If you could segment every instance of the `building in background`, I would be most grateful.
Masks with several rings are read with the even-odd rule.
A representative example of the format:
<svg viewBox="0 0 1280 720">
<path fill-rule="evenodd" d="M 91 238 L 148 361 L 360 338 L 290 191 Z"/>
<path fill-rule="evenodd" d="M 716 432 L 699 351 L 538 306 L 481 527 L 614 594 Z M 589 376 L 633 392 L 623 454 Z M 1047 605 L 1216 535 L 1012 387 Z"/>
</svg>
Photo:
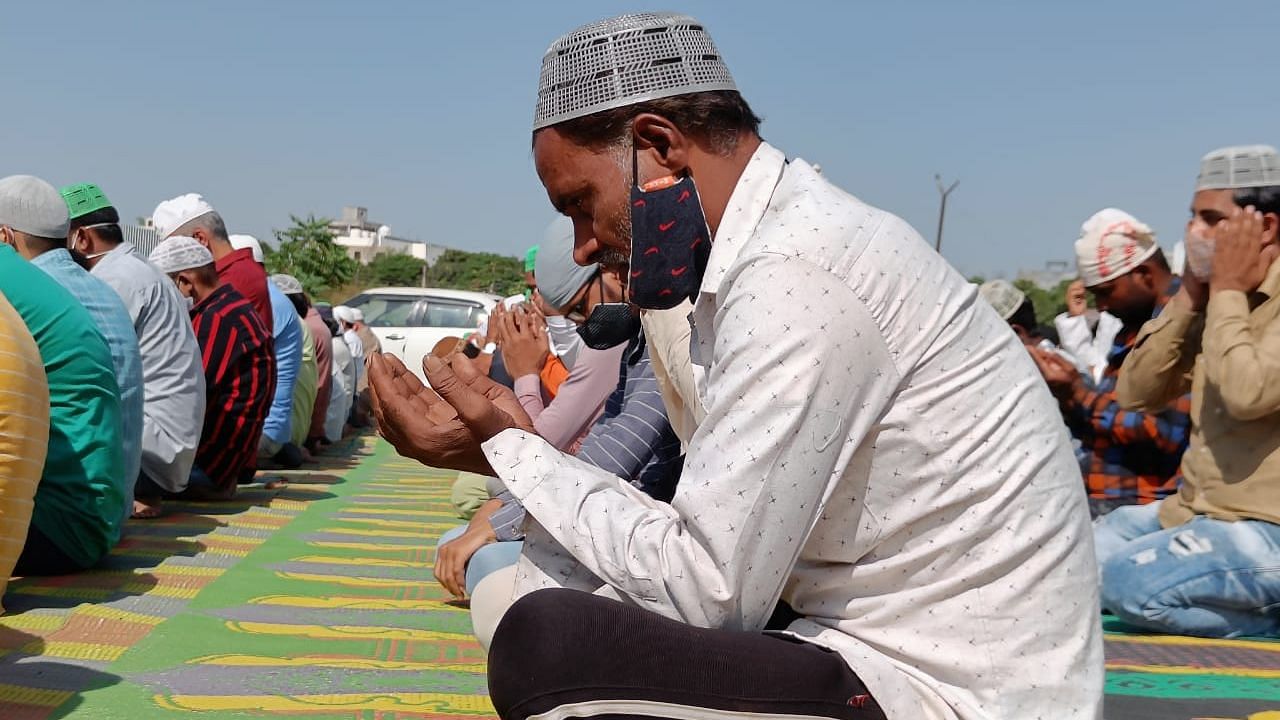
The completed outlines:
<svg viewBox="0 0 1280 720">
<path fill-rule="evenodd" d="M 344 247 L 349 257 L 363 264 L 368 264 L 376 256 L 386 253 L 405 254 L 423 260 L 430 266 L 445 252 L 446 247 L 417 240 L 397 237 L 392 234 L 389 226 L 369 220 L 367 208 L 350 206 L 343 208 L 341 217 L 328 224 L 333 233 L 335 243 Z"/>
<path fill-rule="evenodd" d="M 124 241 L 128 242 L 135 246 L 143 257 L 149 257 L 150 253 L 162 240 L 152 227 L 150 218 L 147 218 L 143 226 L 120 223 Z"/>
<path fill-rule="evenodd" d="M 1019 270 L 1016 280 L 1028 281 L 1044 290 L 1052 290 L 1065 281 L 1073 280 L 1077 275 L 1075 263 L 1061 260 L 1046 261 L 1044 268 L 1035 270 Z"/>
</svg>

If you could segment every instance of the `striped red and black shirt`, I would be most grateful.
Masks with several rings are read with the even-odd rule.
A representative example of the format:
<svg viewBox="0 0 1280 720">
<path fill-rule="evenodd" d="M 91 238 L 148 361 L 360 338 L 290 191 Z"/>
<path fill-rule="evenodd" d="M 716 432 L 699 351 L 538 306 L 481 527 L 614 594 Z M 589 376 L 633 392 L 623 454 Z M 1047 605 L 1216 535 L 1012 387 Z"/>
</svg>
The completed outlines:
<svg viewBox="0 0 1280 720">
<path fill-rule="evenodd" d="M 206 382 L 207 403 L 202 435 L 195 463 L 222 490 L 232 490 L 243 475 L 253 474 L 260 435 L 274 394 L 275 370 L 272 335 L 248 300 L 229 284 L 224 284 L 191 309 L 194 330 L 201 350 Z"/>
</svg>

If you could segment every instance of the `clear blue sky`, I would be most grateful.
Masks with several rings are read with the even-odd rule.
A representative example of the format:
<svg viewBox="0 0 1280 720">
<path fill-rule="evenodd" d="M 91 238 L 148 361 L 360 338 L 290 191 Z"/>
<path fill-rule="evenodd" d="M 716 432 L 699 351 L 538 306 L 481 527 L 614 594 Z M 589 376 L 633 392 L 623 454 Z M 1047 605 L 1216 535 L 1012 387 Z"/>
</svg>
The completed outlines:
<svg viewBox="0 0 1280 720">
<path fill-rule="evenodd" d="M 7 5 L 0 28 L 1 174 L 35 173 L 57 184 L 97 181 L 127 217 L 147 215 L 158 201 L 182 192 L 201 191 L 221 210 L 232 230 L 268 237 L 294 214 L 336 215 L 344 204 L 360 204 L 399 234 L 464 248 L 518 254 L 538 239 L 552 213 L 531 165 L 529 129 L 541 53 L 557 35 L 579 24 L 632 9 L 675 9 L 695 14 L 709 27 L 746 97 L 765 119 L 764 136 L 788 153 L 822 165 L 826 174 L 855 195 L 903 216 L 931 239 L 936 225 L 935 172 L 962 179 L 949 210 L 943 253 L 966 273 L 998 274 L 1071 256 L 1071 245 L 1084 218 L 1108 204 L 1127 209 L 1156 228 L 1166 246 L 1180 237 L 1200 155 L 1220 145 L 1280 141 L 1280 3 L 1275 0 L 1104 2 L 757 2 L 687 2 L 650 6 L 604 0 L 588 2 L 155 2 L 17 2 Z"/>
</svg>

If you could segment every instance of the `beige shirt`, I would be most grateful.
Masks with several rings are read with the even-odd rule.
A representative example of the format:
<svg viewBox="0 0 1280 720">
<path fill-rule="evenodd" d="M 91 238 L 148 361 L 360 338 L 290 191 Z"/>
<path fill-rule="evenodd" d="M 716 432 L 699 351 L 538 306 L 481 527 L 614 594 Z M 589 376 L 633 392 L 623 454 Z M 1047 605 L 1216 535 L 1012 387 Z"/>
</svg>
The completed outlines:
<svg viewBox="0 0 1280 720">
<path fill-rule="evenodd" d="M 1121 405 L 1138 410 L 1158 410 L 1189 389 L 1192 394 L 1192 429 L 1189 446 L 1182 460 L 1183 482 L 1178 493 L 1163 500 L 1159 517 L 1164 528 L 1180 525 L 1198 514 L 1229 521 L 1252 519 L 1280 523 L 1280 296 L 1280 261 L 1275 262 L 1255 293 L 1224 291 L 1213 294 L 1204 313 L 1193 312 L 1183 296 L 1170 303 L 1159 317 L 1144 326 L 1122 369 L 1116 392 Z"/>
<path fill-rule="evenodd" d="M 802 616 L 787 629 L 794 637 L 838 651 L 893 720 L 1095 720 L 1101 716 L 1103 660 L 1092 536 L 1081 478 L 1056 405 L 1017 336 L 964 279 L 904 222 L 835 188 L 810 166 L 763 144 L 746 167 L 724 212 L 691 319 L 690 360 L 705 376 L 697 390 L 707 414 L 690 441 L 678 490 L 670 504 L 655 501 L 614 476 L 559 452 L 534 434 L 508 429 L 483 444 L 493 469 L 529 513 L 516 593 L 565 586 L 600 593 L 695 626 L 759 631 L 780 599 Z"/>
<path fill-rule="evenodd" d="M 697 377 L 702 369 L 692 365 L 690 355 L 691 330 L 690 317 L 693 305 L 687 301 L 669 310 L 644 310 L 641 315 L 643 328 L 650 355 L 651 366 L 658 384 L 671 426 L 681 442 L 682 451 L 687 451 L 689 441 L 706 414 L 698 388 Z"/>
</svg>

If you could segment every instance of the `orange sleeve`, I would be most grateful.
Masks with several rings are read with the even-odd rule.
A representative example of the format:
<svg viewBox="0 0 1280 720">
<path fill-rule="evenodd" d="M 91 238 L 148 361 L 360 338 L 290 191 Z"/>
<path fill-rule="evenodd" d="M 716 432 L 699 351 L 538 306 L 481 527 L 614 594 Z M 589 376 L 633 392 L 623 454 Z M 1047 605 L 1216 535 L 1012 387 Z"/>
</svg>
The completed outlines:
<svg viewBox="0 0 1280 720">
<path fill-rule="evenodd" d="M 555 398 L 559 387 L 569 375 L 569 370 L 559 358 L 554 356 L 549 356 L 539 375 L 541 382 L 551 399 Z"/>
</svg>

